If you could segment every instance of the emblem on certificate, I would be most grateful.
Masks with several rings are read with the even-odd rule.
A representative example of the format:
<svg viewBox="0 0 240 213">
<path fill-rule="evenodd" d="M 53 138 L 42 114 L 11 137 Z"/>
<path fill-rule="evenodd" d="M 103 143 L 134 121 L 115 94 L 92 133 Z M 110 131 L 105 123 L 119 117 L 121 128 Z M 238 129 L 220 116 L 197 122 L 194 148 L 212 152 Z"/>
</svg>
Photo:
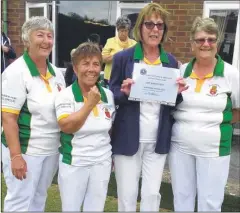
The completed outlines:
<svg viewBox="0 0 240 213">
<path fill-rule="evenodd" d="M 135 83 L 131 87 L 130 95 L 128 99 L 134 101 L 155 102 L 167 105 L 175 106 L 178 88 L 176 81 L 176 79 L 181 75 L 178 69 L 162 67 L 161 65 L 150 65 L 138 63 L 135 63 L 132 77 Z"/>
<path fill-rule="evenodd" d="M 143 69 L 140 70 L 140 74 L 143 75 L 147 74 L 147 70 L 143 68 Z"/>
</svg>

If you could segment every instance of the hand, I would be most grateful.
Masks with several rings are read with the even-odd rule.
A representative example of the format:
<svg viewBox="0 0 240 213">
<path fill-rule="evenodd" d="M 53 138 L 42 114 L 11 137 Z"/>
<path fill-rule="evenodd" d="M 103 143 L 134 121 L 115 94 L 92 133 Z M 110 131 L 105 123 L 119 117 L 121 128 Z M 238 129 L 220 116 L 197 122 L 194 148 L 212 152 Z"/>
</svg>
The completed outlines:
<svg viewBox="0 0 240 213">
<path fill-rule="evenodd" d="M 187 90 L 189 86 L 187 86 L 185 80 L 184 82 L 184 78 L 180 77 L 179 78 L 178 77 L 176 82 L 178 85 L 178 94 L 179 94 L 184 91 Z"/>
<path fill-rule="evenodd" d="M 97 87 L 98 86 L 93 86 L 88 93 L 87 102 L 90 106 L 92 108 L 94 108 L 99 102 L 101 98 L 101 96 Z"/>
<path fill-rule="evenodd" d="M 132 79 L 128 78 L 125 80 L 124 80 L 121 86 L 121 90 L 120 88 L 121 92 L 122 92 L 126 95 L 129 96 L 131 88 L 131 85 L 135 83 L 134 82 Z"/>
<path fill-rule="evenodd" d="M 26 179 L 27 165 L 25 161 L 22 156 L 18 156 L 20 157 L 17 157 L 11 161 L 11 165 L 12 173 L 17 179 L 21 180 Z"/>
<path fill-rule="evenodd" d="M 8 51 L 9 53 L 9 47 L 2 45 L 2 48 L 3 52 L 7 53 Z"/>
<path fill-rule="evenodd" d="M 109 55 L 108 57 L 108 61 L 112 61 L 114 55 Z"/>
<path fill-rule="evenodd" d="M 105 60 L 108 64 L 109 63 L 112 62 L 113 56 L 114 55 L 110 55 L 106 57 Z"/>
<path fill-rule="evenodd" d="M 104 63 L 111 63 L 113 58 L 113 55 L 109 55 L 111 54 L 107 55 L 104 55 L 103 58 Z"/>
</svg>

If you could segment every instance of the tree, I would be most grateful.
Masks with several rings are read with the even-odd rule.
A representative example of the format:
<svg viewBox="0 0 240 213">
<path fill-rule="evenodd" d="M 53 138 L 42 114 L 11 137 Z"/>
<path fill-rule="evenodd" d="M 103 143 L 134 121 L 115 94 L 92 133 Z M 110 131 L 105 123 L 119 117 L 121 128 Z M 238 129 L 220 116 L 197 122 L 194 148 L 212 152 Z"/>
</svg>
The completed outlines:
<svg viewBox="0 0 240 213">
<path fill-rule="evenodd" d="M 84 20 L 84 18 L 78 14 L 73 12 L 69 12 L 68 15 L 69 16 L 75 19 L 80 20 Z"/>
</svg>

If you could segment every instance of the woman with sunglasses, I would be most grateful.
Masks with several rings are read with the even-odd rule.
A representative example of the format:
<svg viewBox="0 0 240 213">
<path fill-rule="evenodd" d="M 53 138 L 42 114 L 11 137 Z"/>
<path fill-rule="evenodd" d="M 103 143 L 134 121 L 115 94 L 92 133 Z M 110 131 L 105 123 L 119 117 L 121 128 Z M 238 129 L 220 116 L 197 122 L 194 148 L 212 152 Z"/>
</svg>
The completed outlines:
<svg viewBox="0 0 240 213">
<path fill-rule="evenodd" d="M 165 52 L 162 47 L 162 43 L 166 37 L 168 29 L 167 24 L 168 12 L 156 3 L 150 3 L 142 9 L 138 16 L 134 30 L 134 37 L 138 43 L 135 46 L 116 54 L 113 59 L 112 75 L 110 79 L 110 88 L 113 92 L 115 101 L 117 108 L 116 119 L 113 125 L 112 132 L 112 138 L 113 155 L 117 185 L 118 201 L 118 211 L 136 211 L 136 207 L 138 194 L 138 189 L 140 176 L 142 176 L 141 198 L 140 211 L 159 211 L 160 201 L 161 197 L 159 193 L 165 161 L 170 145 L 172 122 L 171 112 L 173 107 L 156 103 L 129 101 L 128 98 L 131 86 L 133 84 L 132 75 L 134 63 L 142 63 L 172 68 L 178 68 L 178 63 L 172 55 Z M 179 87 L 179 93 L 187 88 L 180 78 L 178 79 Z M 181 102 L 181 95 L 178 95 L 177 102 Z"/>
<path fill-rule="evenodd" d="M 221 207 L 224 197 L 224 189 L 227 182 L 229 169 L 231 146 L 233 129 L 232 124 L 239 121 L 240 114 L 239 89 L 239 71 L 231 65 L 223 61 L 217 53 L 218 42 L 220 41 L 218 27 L 212 18 L 197 18 L 194 23 L 191 30 L 192 48 L 195 57 L 189 63 L 182 65 L 181 72 L 186 81 L 189 86 L 188 90 L 183 92 L 183 101 L 178 105 L 174 114 L 175 121 L 172 131 L 172 143 L 169 155 L 169 160 L 173 192 L 174 196 L 174 207 L 175 211 L 194 211 L 196 193 L 198 198 L 198 211 L 221 211 Z"/>
</svg>

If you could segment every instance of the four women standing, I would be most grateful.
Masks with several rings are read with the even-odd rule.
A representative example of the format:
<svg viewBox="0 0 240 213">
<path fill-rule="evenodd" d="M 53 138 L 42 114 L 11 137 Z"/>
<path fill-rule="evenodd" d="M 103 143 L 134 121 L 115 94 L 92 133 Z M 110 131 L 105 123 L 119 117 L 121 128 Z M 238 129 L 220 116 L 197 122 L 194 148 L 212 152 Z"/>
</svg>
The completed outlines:
<svg viewBox="0 0 240 213">
<path fill-rule="evenodd" d="M 118 39 L 114 38 L 124 51 L 110 48 L 110 39 L 101 53 L 97 45 L 88 42 L 78 46 L 72 55 L 73 70 L 77 76 L 76 81 L 57 95 L 65 86 L 63 77 L 54 66 L 49 63 L 47 59 L 51 51 L 53 43 L 53 31 L 50 21 L 42 17 L 34 17 L 27 21 L 22 28 L 23 40 L 27 50 L 24 55 L 7 68 L 3 75 L 2 114 L 3 121 L 2 150 L 3 172 L 8 189 L 4 204 L 4 211 L 44 211 L 47 190 L 58 167 L 58 147 L 61 140 L 58 178 L 63 211 L 79 211 L 83 204 L 83 211 L 103 211 L 111 169 L 111 156 L 113 152 L 117 185 L 119 211 L 136 211 L 139 178 L 142 177 L 141 201 L 140 211 L 159 211 L 161 195 L 159 193 L 163 170 L 167 154 L 170 150 L 169 156 L 173 190 L 175 211 L 194 211 L 196 192 L 198 196 L 198 211 L 220 211 L 228 175 L 231 146 L 232 123 L 239 121 L 239 71 L 222 60 L 217 54 L 217 46 L 219 39 L 217 26 L 212 19 L 197 18 L 191 31 L 192 41 L 192 49 L 196 57 L 180 68 L 181 76 L 176 82 L 179 86 L 176 107 L 153 103 L 129 101 L 128 97 L 133 83 L 132 76 L 134 63 L 147 64 L 161 67 L 178 68 L 178 63 L 172 55 L 164 51 L 162 44 L 167 37 L 168 27 L 168 12 L 156 3 L 150 3 L 140 11 L 134 30 L 135 46 L 129 45 L 130 39 L 121 40 L 129 29 L 128 21 L 122 18 L 117 21 Z M 110 79 L 110 90 L 101 87 L 98 80 L 101 69 L 102 55 L 105 62 L 113 64 L 106 73 L 106 80 Z M 116 117 L 114 122 L 116 105 Z"/>
</svg>

